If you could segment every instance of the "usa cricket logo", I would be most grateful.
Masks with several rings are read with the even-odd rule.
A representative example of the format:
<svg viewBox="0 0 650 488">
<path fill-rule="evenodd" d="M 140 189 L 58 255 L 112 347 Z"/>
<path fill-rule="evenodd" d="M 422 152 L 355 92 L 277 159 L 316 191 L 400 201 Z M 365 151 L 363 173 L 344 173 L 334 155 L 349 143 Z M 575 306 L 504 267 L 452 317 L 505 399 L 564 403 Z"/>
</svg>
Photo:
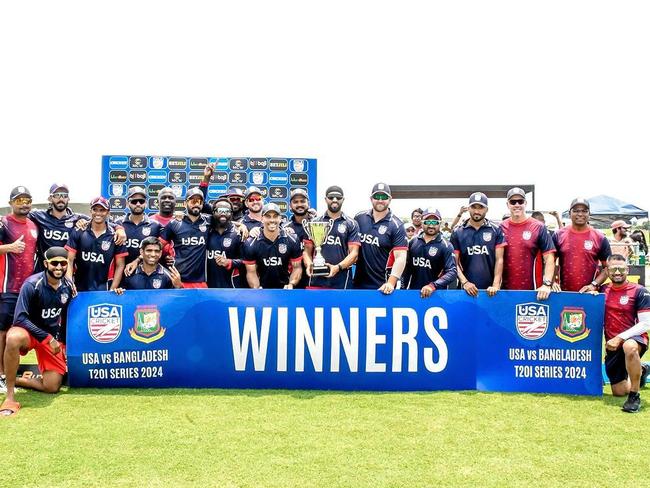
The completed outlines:
<svg viewBox="0 0 650 488">
<path fill-rule="evenodd" d="M 492 234 L 489 232 L 483 232 L 483 234 L 482 234 L 484 242 L 490 242 L 492 238 Z"/>
<path fill-rule="evenodd" d="M 528 340 L 536 340 L 541 338 L 547 333 L 549 318 L 549 306 L 536 303 L 526 303 L 516 305 L 516 328 L 520 336 Z"/>
<path fill-rule="evenodd" d="M 114 341 L 119 337 L 122 330 L 122 306 L 105 303 L 88 307 L 88 329 L 91 336 L 97 343 L 110 343 Z"/>
<path fill-rule="evenodd" d="M 532 236 L 532 232 L 530 231 L 524 231 L 522 234 L 523 241 L 524 240 L 530 240 Z"/>
<path fill-rule="evenodd" d="M 585 240 L 584 243 L 584 249 L 588 251 L 592 250 L 594 245 L 593 241 L 589 240 Z"/>
</svg>

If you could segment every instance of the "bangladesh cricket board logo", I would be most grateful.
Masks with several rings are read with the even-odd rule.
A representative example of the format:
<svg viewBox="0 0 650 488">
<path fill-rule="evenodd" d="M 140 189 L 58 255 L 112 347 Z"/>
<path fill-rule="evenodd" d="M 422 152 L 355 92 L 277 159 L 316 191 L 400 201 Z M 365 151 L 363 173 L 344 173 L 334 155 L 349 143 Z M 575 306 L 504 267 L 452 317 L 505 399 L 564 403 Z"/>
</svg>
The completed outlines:
<svg viewBox="0 0 650 488">
<path fill-rule="evenodd" d="M 115 341 L 120 335 L 122 328 L 122 306 L 105 303 L 88 307 L 88 329 L 91 336 L 97 343 L 109 343 Z"/>
<path fill-rule="evenodd" d="M 155 305 L 146 305 L 137 307 L 134 315 L 135 319 L 135 325 L 129 330 L 129 334 L 134 340 L 145 343 L 151 343 L 163 337 L 167 330 L 160 325 L 160 313 Z"/>
<path fill-rule="evenodd" d="M 559 326 L 555 328 L 555 334 L 561 339 L 573 343 L 584 339 L 589 336 L 590 330 L 586 325 L 586 314 L 583 308 L 567 307 L 561 311 L 561 322 Z"/>
<path fill-rule="evenodd" d="M 536 303 L 526 303 L 516 305 L 516 327 L 519 335 L 525 339 L 532 340 L 536 340 L 542 338 L 546 333 L 548 328 L 549 306 Z"/>
</svg>

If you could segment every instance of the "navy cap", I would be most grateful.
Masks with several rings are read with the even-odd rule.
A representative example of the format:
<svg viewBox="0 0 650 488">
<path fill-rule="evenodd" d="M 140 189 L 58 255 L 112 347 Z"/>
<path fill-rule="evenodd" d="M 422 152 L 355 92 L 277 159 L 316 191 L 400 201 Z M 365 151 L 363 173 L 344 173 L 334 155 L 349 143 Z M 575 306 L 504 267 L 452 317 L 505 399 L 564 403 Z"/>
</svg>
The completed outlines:
<svg viewBox="0 0 650 488">
<path fill-rule="evenodd" d="M 259 194 L 260 196 L 264 196 L 263 195 L 261 191 L 258 187 L 254 186 L 249 186 L 245 193 L 245 195 L 244 193 L 246 199 L 249 198 L 250 195 L 255 194 Z"/>
<path fill-rule="evenodd" d="M 480 192 L 476 192 L 469 196 L 468 205 L 470 206 L 476 204 L 480 205 L 484 207 L 488 207 L 488 199 L 487 197 L 484 193 Z"/>
<path fill-rule="evenodd" d="M 186 201 L 193 197 L 198 196 L 202 199 L 204 199 L 204 197 L 203 193 L 200 188 L 196 187 L 195 187 L 188 189 L 185 199 Z"/>
<path fill-rule="evenodd" d="M 62 190 L 66 192 L 69 192 L 68 186 L 65 184 L 59 183 L 55 183 L 50 186 L 49 193 L 52 194 L 57 192 L 57 190 Z"/>
<path fill-rule="evenodd" d="M 441 213 L 438 209 L 434 208 L 428 208 L 423 211 L 422 216 L 423 220 L 424 220 L 428 219 L 426 218 L 432 216 L 439 220 L 441 220 Z"/>
<path fill-rule="evenodd" d="M 228 192 L 223 194 L 222 197 L 226 198 L 231 197 L 239 197 L 244 198 L 244 192 L 239 188 L 231 188 Z"/>
<path fill-rule="evenodd" d="M 373 186 L 373 188 L 371 194 L 372 195 L 379 193 L 382 193 L 387 195 L 392 198 L 392 195 L 391 190 L 389 185 L 384 183 L 378 183 Z"/>
<path fill-rule="evenodd" d="M 28 189 L 26 187 L 22 186 L 18 186 L 14 188 L 13 188 L 10 194 L 10 201 L 15 199 L 21 196 L 26 196 L 31 198 L 32 196 Z"/>
<path fill-rule="evenodd" d="M 290 200 L 297 196 L 302 196 L 307 199 L 309 198 L 306 190 L 302 188 L 296 188 L 290 191 Z"/>
<path fill-rule="evenodd" d="M 270 212 L 274 212 L 278 214 L 279 216 L 282 213 L 280 207 L 276 204 L 271 202 L 264 205 L 262 211 L 262 215 L 264 215 Z"/>
<path fill-rule="evenodd" d="M 105 198 L 100 196 L 95 198 L 90 202 L 90 206 L 91 210 L 94 206 L 98 205 L 101 206 L 107 210 L 110 208 L 109 201 Z"/>
<path fill-rule="evenodd" d="M 130 199 L 133 195 L 140 194 L 144 196 L 146 199 L 146 192 L 144 188 L 139 186 L 134 186 L 129 189 L 128 194 L 128 198 Z"/>
<path fill-rule="evenodd" d="M 327 197 L 344 197 L 344 193 L 341 187 L 339 186 L 334 185 L 329 187 L 328 187 L 325 193 L 326 198 Z"/>
<path fill-rule="evenodd" d="M 572 209 L 578 205 L 584 205 L 588 210 L 590 209 L 590 205 L 587 199 L 583 198 L 576 198 L 571 202 L 570 209 Z"/>
<path fill-rule="evenodd" d="M 518 187 L 515 187 L 510 189 L 507 193 L 506 200 L 510 200 L 512 196 L 520 196 L 526 199 L 526 193 L 523 189 Z"/>
<path fill-rule="evenodd" d="M 64 247 L 56 246 L 52 246 L 45 251 L 44 256 L 45 259 L 48 260 L 55 258 L 63 258 L 68 259 L 68 251 Z"/>
</svg>

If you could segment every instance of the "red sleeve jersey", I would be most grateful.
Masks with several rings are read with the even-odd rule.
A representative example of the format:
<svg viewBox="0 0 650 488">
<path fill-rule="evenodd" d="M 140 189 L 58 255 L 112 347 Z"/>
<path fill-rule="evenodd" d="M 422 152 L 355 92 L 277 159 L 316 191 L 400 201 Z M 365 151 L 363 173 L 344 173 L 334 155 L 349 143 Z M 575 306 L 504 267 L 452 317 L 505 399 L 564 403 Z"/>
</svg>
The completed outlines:
<svg viewBox="0 0 650 488">
<path fill-rule="evenodd" d="M 601 232 L 590 227 L 583 231 L 578 231 L 569 226 L 561 229 L 554 234 L 553 238 L 559 259 L 560 269 L 560 283 L 563 291 L 578 291 L 584 286 L 589 284 L 595 278 L 600 262 L 604 265 L 611 252 L 609 242 Z"/>
<path fill-rule="evenodd" d="M 2 218 L 2 226 L 0 226 L 0 244 L 11 244 L 22 235 L 25 248 L 23 252 L 19 254 L 13 253 L 8 253 L 4 256 L 4 260 L 2 274 L 1 293 L 19 293 L 21 287 L 25 280 L 34 273 L 34 268 L 38 230 L 36 224 L 28 218 L 21 220 L 11 215 Z"/>
<path fill-rule="evenodd" d="M 604 332 L 607 341 L 635 325 L 638 321 L 638 313 L 643 312 L 650 312 L 650 292 L 644 287 L 635 283 L 626 282 L 619 286 L 612 284 L 605 285 L 604 292 L 606 297 L 605 304 L 605 317 Z M 648 334 L 644 333 L 641 337 L 645 345 L 648 345 Z"/>
</svg>

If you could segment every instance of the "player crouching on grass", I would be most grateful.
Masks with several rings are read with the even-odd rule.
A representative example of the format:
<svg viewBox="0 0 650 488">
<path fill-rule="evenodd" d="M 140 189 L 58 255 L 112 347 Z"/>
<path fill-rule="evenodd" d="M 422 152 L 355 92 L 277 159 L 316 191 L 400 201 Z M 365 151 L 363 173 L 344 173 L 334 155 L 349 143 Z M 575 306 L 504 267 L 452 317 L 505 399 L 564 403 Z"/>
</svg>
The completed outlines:
<svg viewBox="0 0 650 488">
<path fill-rule="evenodd" d="M 67 370 L 64 344 L 60 342 L 65 336 L 65 330 L 62 323 L 66 315 L 67 307 L 72 297 L 72 283 L 65 278 L 68 261 L 68 251 L 61 247 L 50 247 L 44 254 L 44 263 L 45 271 L 30 276 L 21 287 L 16 307 L 13 326 L 7 332 L 4 358 L 6 375 L 6 398 L 0 407 L 0 416 L 11 416 L 16 414 L 20 408 L 20 404 L 15 401 L 14 394 L 15 386 L 28 388 L 48 393 L 55 393 L 59 391 L 64 376 Z M 16 378 L 21 355 L 26 355 L 31 349 L 35 350 L 39 368 L 43 378 Z"/>
</svg>

